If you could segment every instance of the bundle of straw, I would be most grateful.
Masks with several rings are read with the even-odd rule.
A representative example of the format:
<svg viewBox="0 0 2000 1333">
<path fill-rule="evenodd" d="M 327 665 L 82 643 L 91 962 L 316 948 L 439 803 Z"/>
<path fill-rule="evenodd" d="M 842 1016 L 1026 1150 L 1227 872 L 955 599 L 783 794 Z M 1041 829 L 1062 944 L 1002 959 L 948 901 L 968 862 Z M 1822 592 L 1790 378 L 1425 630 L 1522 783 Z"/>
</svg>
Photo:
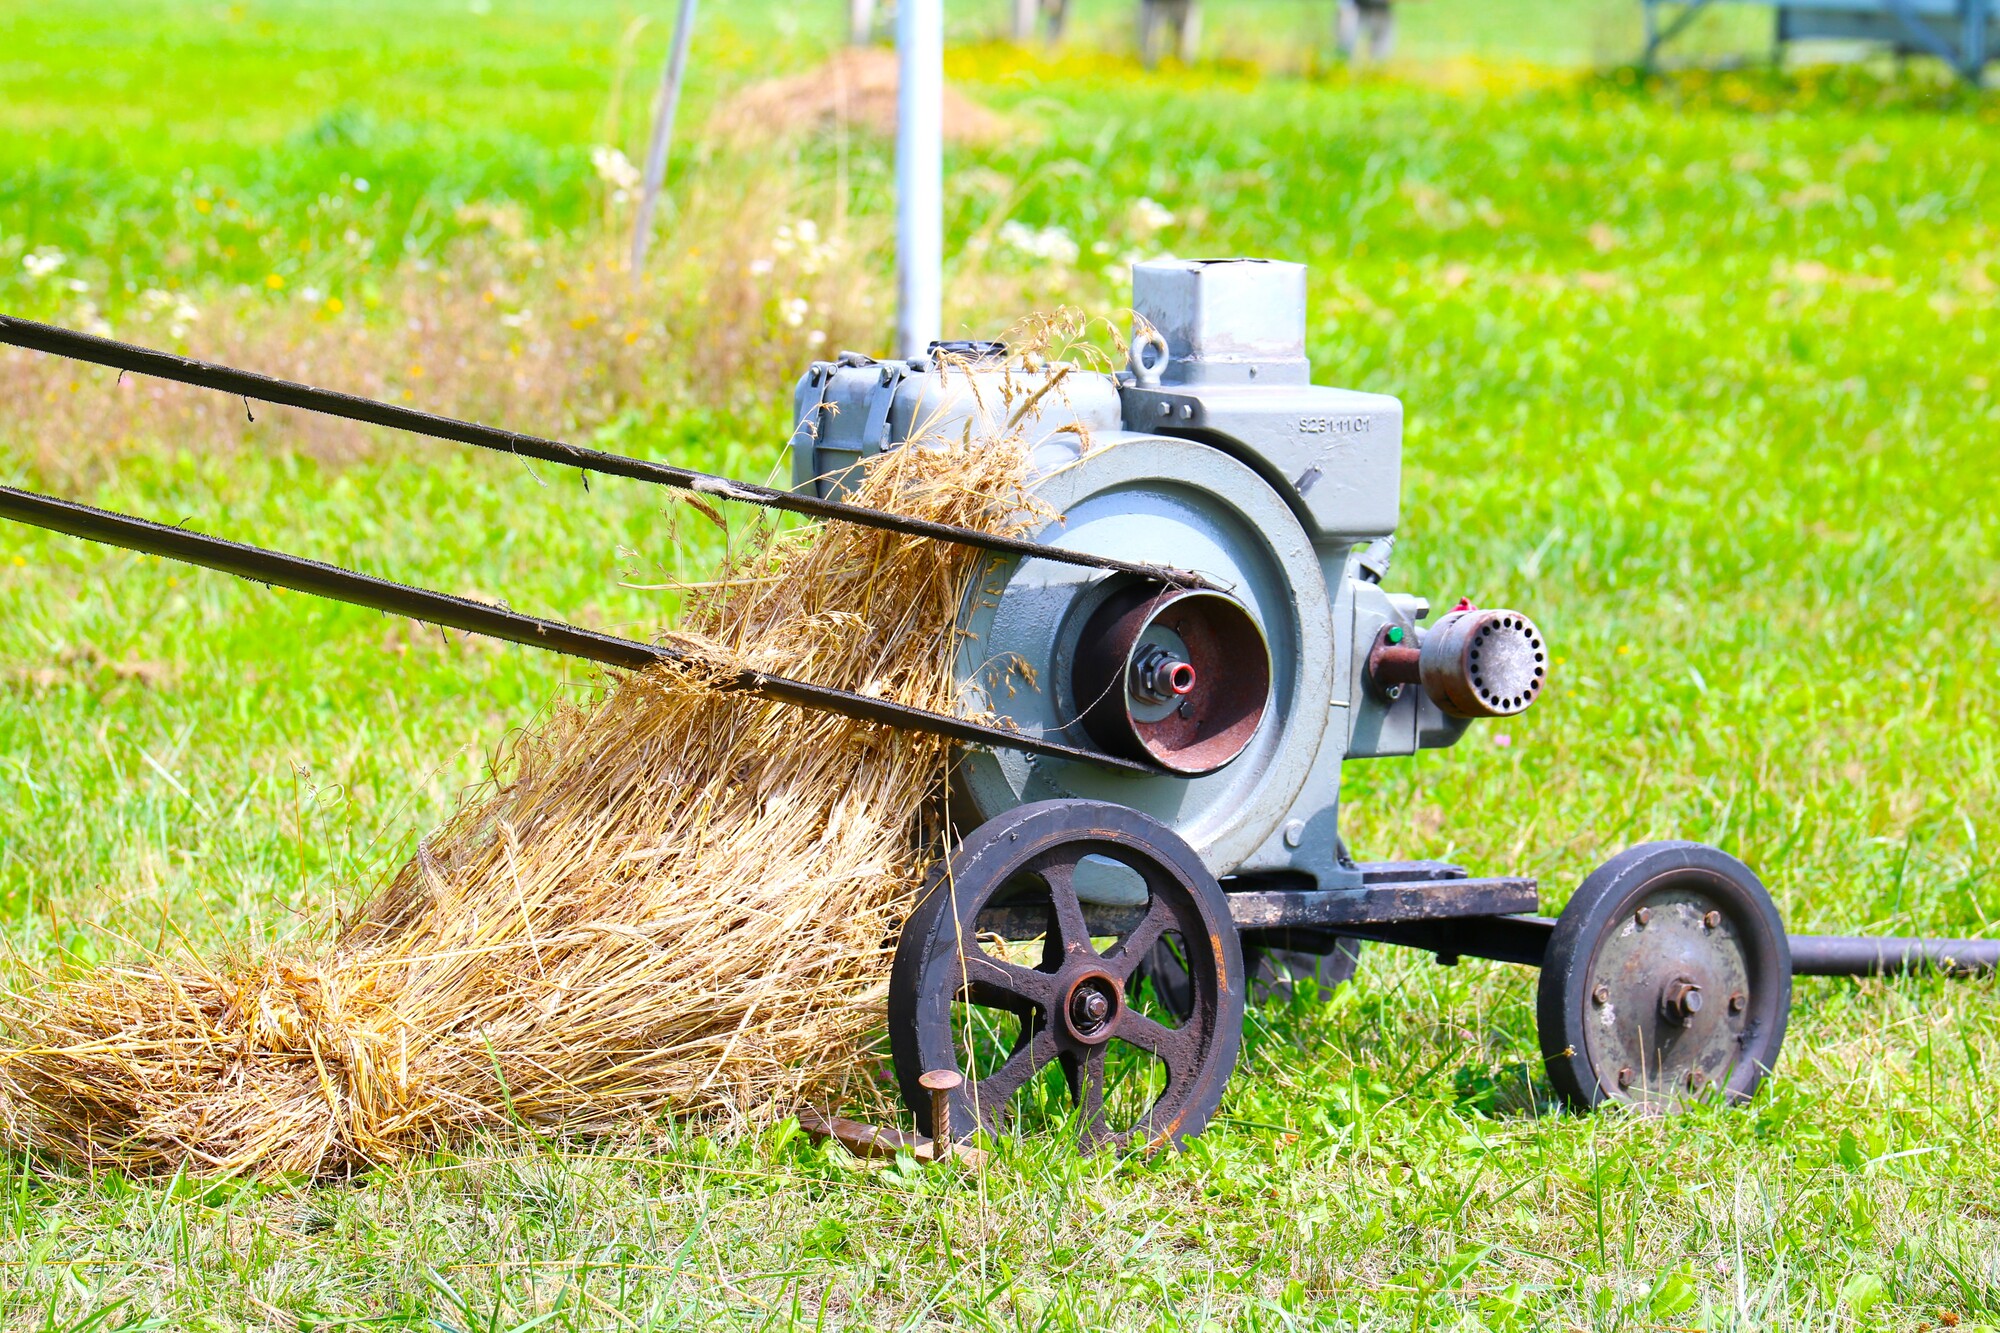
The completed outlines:
<svg viewBox="0 0 2000 1333">
<path fill-rule="evenodd" d="M 701 669 L 663 667 L 615 677 L 592 706 L 560 705 L 512 758 L 507 778 L 467 803 L 323 949 L 251 962 L 160 960 L 26 978 L 0 1007 L 0 1116 L 10 1141 L 89 1167 L 320 1176 L 433 1148 L 477 1128 L 514 1123 L 588 1133 L 658 1111 L 753 1114 L 836 1094 L 880 1016 L 894 932 L 925 872 L 947 755 L 943 741 L 720 691 Z M 939 710 L 953 708 L 953 625 L 977 552 L 836 523 L 815 535 L 766 533 L 692 609 L 677 639 L 720 667 L 749 665 Z M 990 439 L 884 454 L 872 467 L 858 501 L 954 523 L 996 528 L 1024 510 L 1019 445 Z"/>
</svg>

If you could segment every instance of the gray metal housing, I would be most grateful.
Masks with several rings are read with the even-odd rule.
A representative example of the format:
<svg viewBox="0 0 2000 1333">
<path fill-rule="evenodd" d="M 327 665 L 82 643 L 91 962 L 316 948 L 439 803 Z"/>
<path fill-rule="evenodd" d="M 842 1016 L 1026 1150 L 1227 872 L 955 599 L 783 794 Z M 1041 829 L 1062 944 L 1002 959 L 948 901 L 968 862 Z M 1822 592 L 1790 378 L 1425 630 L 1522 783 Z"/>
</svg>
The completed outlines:
<svg viewBox="0 0 2000 1333">
<path fill-rule="evenodd" d="M 1272 647 L 1273 702 L 1250 748 L 1220 772 L 1200 777 L 1121 775 L 1083 764 L 997 751 L 963 751 L 953 781 L 962 819 L 984 820 L 1031 801 L 1078 795 L 1133 805 L 1176 827 L 1218 875 L 1305 882 L 1358 893 L 1362 876 L 1338 837 L 1339 771 L 1345 759 L 1397 755 L 1456 741 L 1467 723 L 1444 715 L 1419 687 L 1384 692 L 1368 685 L 1364 663 L 1379 631 L 1392 624 L 1414 634 L 1428 604 L 1381 589 L 1399 513 L 1402 404 L 1390 396 L 1312 385 L 1305 353 L 1305 267 L 1258 260 L 1172 260 L 1134 266 L 1134 369 L 1113 374 L 1064 369 L 1060 383 L 1028 405 L 1051 371 L 1013 371 L 977 344 L 912 361 L 879 362 L 849 353 L 811 367 L 795 391 L 794 480 L 797 489 L 837 495 L 860 460 L 912 440 L 994 437 L 1027 404 L 1017 428 L 1031 449 L 1031 485 L 1063 518 L 1033 536 L 1044 542 L 1197 569 L 1218 579 L 1251 611 Z M 968 599 L 961 621 L 962 709 L 1008 716 L 1023 729 L 1085 743 L 1066 676 L 1079 626 L 1122 576 L 996 555 Z"/>
</svg>

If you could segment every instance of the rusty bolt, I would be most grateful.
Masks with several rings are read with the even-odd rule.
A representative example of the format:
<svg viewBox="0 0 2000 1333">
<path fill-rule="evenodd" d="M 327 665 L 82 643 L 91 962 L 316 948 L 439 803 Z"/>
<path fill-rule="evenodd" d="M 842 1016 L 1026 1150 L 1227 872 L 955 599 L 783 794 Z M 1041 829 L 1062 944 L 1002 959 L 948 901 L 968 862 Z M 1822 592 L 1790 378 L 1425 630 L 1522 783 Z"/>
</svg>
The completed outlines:
<svg viewBox="0 0 2000 1333">
<path fill-rule="evenodd" d="M 1722 917 L 1719 911 L 1711 910 L 1704 915 L 1703 922 L 1704 927 L 1710 930 L 1718 929 L 1722 922 Z"/>
<path fill-rule="evenodd" d="M 1683 976 L 1670 981 L 1662 990 L 1661 1001 L 1661 1013 L 1670 1021 L 1683 1025 L 1690 1023 L 1703 1007 L 1704 999 L 1700 986 L 1691 978 Z"/>
<path fill-rule="evenodd" d="M 1707 1081 L 1707 1073 L 1699 1067 L 1691 1070 L 1687 1076 L 1689 1087 L 1696 1091 L 1700 1091 Z"/>
<path fill-rule="evenodd" d="M 1594 1004 L 1601 1007 L 1608 1004 L 1610 1000 L 1610 991 L 1608 986 L 1600 983 L 1593 990 L 1591 998 Z"/>
<path fill-rule="evenodd" d="M 940 1069 L 926 1072 L 919 1077 L 919 1084 L 930 1092 L 932 1104 L 932 1140 L 935 1145 L 950 1145 L 954 1140 L 951 1124 L 950 1107 L 951 1093 L 963 1083 L 962 1075 L 953 1070 Z"/>
<path fill-rule="evenodd" d="M 1635 919 L 1640 928 L 1648 925 L 1652 917 L 1652 910 L 1648 907 L 1640 907 L 1635 914 Z"/>
<path fill-rule="evenodd" d="M 1730 994 L 1728 1002 L 1729 1011 L 1733 1014 L 1741 1014 L 1747 1006 L 1747 996 L 1741 991 Z"/>
<path fill-rule="evenodd" d="M 1630 1067 L 1621 1067 L 1617 1074 L 1617 1082 L 1620 1089 L 1628 1089 L 1634 1081 L 1634 1073 Z"/>
</svg>

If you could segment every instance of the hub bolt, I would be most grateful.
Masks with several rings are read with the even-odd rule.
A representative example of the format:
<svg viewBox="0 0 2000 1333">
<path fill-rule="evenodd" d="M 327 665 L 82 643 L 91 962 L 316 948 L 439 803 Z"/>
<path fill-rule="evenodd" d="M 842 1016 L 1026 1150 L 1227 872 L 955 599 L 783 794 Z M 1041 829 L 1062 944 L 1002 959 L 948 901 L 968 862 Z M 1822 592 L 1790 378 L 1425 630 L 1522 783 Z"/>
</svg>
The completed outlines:
<svg viewBox="0 0 2000 1333">
<path fill-rule="evenodd" d="M 1620 1089 L 1628 1089 L 1634 1081 L 1634 1073 L 1630 1067 L 1621 1067 L 1617 1073 L 1617 1084 Z"/>
<path fill-rule="evenodd" d="M 1607 1005 L 1610 1000 L 1610 991 L 1607 985 L 1600 983 L 1592 990 L 1592 1000 L 1594 1004 L 1600 1007 Z"/>
<path fill-rule="evenodd" d="M 1731 994 L 1728 1001 L 1729 1012 L 1733 1014 L 1741 1014 L 1747 1006 L 1747 997 L 1744 993 L 1739 991 Z"/>
<path fill-rule="evenodd" d="M 1703 916 L 1703 924 L 1706 929 L 1713 930 L 1720 927 L 1722 920 L 1721 912 L 1712 909 Z"/>
<path fill-rule="evenodd" d="M 1095 1040 L 1108 1028 L 1117 1008 L 1117 1002 L 1110 983 L 1101 977 L 1093 977 L 1082 980 L 1071 993 L 1067 1007 L 1070 1026 L 1077 1036 L 1087 1041 Z"/>
<path fill-rule="evenodd" d="M 1703 1009 L 1704 1000 L 1700 986 L 1693 979 L 1679 976 L 1667 984 L 1662 993 L 1661 1000 L 1661 1012 L 1668 1020 L 1685 1026 Z"/>
<path fill-rule="evenodd" d="M 1698 1067 L 1689 1072 L 1687 1079 L 1689 1087 L 1696 1091 L 1702 1090 L 1707 1081 L 1707 1073 Z"/>
<path fill-rule="evenodd" d="M 1635 919 L 1638 926 L 1643 927 L 1648 925 L 1652 917 L 1652 910 L 1648 907 L 1641 907 L 1636 912 Z"/>
</svg>

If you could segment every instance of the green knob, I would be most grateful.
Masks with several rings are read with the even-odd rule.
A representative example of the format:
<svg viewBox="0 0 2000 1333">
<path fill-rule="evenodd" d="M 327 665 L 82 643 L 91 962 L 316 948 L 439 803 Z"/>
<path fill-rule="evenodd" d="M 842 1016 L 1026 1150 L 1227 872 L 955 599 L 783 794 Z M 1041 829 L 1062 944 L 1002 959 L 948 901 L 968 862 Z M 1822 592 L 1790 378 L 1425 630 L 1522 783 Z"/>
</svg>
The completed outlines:
<svg viewBox="0 0 2000 1333">
<path fill-rule="evenodd" d="M 1399 626 L 1389 626 L 1386 635 L 1386 640 L 1391 645 L 1401 644 L 1405 636 L 1403 628 Z"/>
</svg>

